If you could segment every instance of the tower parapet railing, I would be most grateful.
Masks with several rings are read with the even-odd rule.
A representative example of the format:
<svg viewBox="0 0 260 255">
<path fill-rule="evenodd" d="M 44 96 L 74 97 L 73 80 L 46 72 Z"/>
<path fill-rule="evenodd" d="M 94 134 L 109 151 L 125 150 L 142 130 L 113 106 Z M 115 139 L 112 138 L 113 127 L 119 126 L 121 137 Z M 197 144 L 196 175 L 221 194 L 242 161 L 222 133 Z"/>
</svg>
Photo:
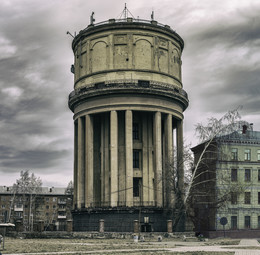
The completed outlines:
<svg viewBox="0 0 260 255">
<path fill-rule="evenodd" d="M 154 20 L 148 20 L 136 18 L 128 17 L 127 18 L 119 19 L 110 19 L 105 21 L 99 22 L 95 24 L 93 23 L 89 25 L 88 26 L 88 27 L 80 31 L 80 32 L 84 32 L 89 29 L 89 28 L 94 27 L 110 24 L 117 23 L 142 23 L 155 25 L 160 27 L 163 28 L 167 29 L 174 33 L 176 33 L 176 31 L 174 30 L 168 25 L 163 24 L 158 22 Z"/>
</svg>

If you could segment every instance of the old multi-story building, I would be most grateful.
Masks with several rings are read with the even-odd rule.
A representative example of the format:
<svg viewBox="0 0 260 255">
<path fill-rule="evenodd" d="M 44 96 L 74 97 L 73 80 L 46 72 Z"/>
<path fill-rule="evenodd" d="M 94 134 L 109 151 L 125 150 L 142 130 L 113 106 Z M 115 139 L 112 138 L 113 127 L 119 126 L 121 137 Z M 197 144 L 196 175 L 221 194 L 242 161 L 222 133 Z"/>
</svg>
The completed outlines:
<svg viewBox="0 0 260 255">
<path fill-rule="evenodd" d="M 0 186 L 0 222 L 10 222 L 23 226 L 18 230 L 33 230 L 37 231 L 40 221 L 45 231 L 46 230 L 66 230 L 67 220 L 71 220 L 72 199 L 72 195 L 65 192 L 67 188 L 50 188 L 44 187 L 40 188 L 38 194 L 26 194 L 16 193 L 12 187 Z"/>
<path fill-rule="evenodd" d="M 71 69 L 74 74 L 74 90 L 69 97 L 69 106 L 74 115 L 75 150 L 74 155 L 74 200 L 73 221 L 75 230 L 98 230 L 98 222 L 102 219 L 105 223 L 105 231 L 133 231 L 134 220 L 139 220 L 140 209 L 146 212 L 142 215 L 140 222 L 149 225 L 146 229 L 157 231 L 166 231 L 167 219 L 163 209 L 170 207 L 175 199 L 166 186 L 166 174 L 165 163 L 171 157 L 174 143 L 180 155 L 183 149 L 183 113 L 189 104 L 187 94 L 183 89 L 181 74 L 181 56 L 184 45 L 182 38 L 167 25 L 163 25 L 154 20 L 149 21 L 127 17 L 120 20 L 111 19 L 107 21 L 95 24 L 92 16 L 91 24 L 76 35 L 72 43 L 72 47 L 75 58 L 74 64 Z M 183 169 L 179 168 L 179 187 L 183 187 Z"/>
<path fill-rule="evenodd" d="M 212 236 L 223 235 L 223 228 L 225 228 L 230 236 L 260 236 L 260 132 L 249 130 L 245 125 L 242 132 L 234 132 L 228 135 L 216 137 L 207 149 L 197 173 L 198 178 L 194 180 L 198 185 L 193 194 L 196 223 L 196 227 L 197 231 L 216 231 L 211 233 Z M 195 156 L 195 163 L 197 163 L 199 157 L 206 143 L 197 146 L 192 149 Z M 221 225 L 221 218 L 227 218 L 227 225 Z"/>
</svg>

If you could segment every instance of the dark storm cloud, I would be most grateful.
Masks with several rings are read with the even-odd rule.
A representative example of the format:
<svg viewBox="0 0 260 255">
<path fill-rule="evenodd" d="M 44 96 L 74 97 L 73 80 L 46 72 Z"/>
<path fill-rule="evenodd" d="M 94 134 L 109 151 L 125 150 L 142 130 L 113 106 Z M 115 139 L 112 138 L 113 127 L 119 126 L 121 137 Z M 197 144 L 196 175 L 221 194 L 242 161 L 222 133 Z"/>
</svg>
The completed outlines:
<svg viewBox="0 0 260 255">
<path fill-rule="evenodd" d="M 9 172 L 18 172 L 24 168 L 31 169 L 37 174 L 55 172 L 62 183 L 63 178 L 72 178 L 73 158 L 73 126 L 72 115 L 67 106 L 67 97 L 73 88 L 73 76 L 68 69 L 73 62 L 73 54 L 71 48 L 72 38 L 67 35 L 65 31 L 78 32 L 88 26 L 91 13 L 95 12 L 96 23 L 111 18 L 118 18 L 124 7 L 124 3 L 117 0 L 102 1 L 64 0 L 47 1 L 33 0 L 0 1 L 0 129 L 0 166 L 1 180 L 9 181 Z M 185 46 L 183 54 L 183 79 L 184 89 L 189 93 L 190 105 L 185 114 L 186 133 L 192 133 L 190 140 L 194 138 L 194 124 L 217 113 L 221 114 L 240 105 L 244 105 L 244 115 L 259 115 L 259 64 L 260 24 L 259 19 L 260 5 L 259 1 L 206 0 L 194 1 L 186 0 L 174 2 L 167 0 L 158 1 L 154 0 L 146 1 L 131 0 L 127 5 L 134 16 L 149 20 L 153 9 L 155 13 L 155 19 L 159 22 L 170 25 L 185 40 Z M 54 179 L 46 175 L 45 183 Z"/>
<path fill-rule="evenodd" d="M 223 113 L 242 104 L 248 113 L 259 113 L 259 85 L 260 81 L 259 77 L 260 69 L 259 61 L 260 31 L 259 5 L 254 5 L 254 9 L 249 7 L 243 8 L 233 8 L 232 15 L 228 16 L 221 13 L 203 24 L 186 32 L 186 38 L 187 42 L 184 54 L 187 61 L 184 71 L 189 72 L 186 80 L 186 88 L 193 90 L 190 94 L 191 98 L 199 111 L 204 111 L 213 113 L 216 112 Z"/>
<path fill-rule="evenodd" d="M 12 171 L 17 171 L 24 169 L 44 169 L 45 173 L 48 172 L 48 168 L 54 167 L 58 167 L 60 163 L 60 159 L 67 157 L 70 152 L 66 150 L 54 151 L 50 150 L 40 150 L 42 149 L 34 150 L 18 150 L 16 151 L 12 148 L 4 146 L 1 146 L 0 149 L 2 153 L 0 157 L 1 163 L 1 168 L 8 168 Z"/>
<path fill-rule="evenodd" d="M 65 1 L 48 2 L 41 4 L 37 1 L 15 1 L 14 6 L 10 1 L 0 3 L 0 20 L 1 24 L 0 37 L 0 121 L 1 131 L 0 135 L 1 145 L 0 165 L 1 181 L 8 172 L 18 172 L 26 168 L 32 169 L 37 175 L 44 169 L 44 174 L 56 170 L 56 171 L 72 169 L 72 165 L 64 165 L 68 159 L 72 160 L 72 144 L 68 135 L 73 130 L 68 130 L 71 125 L 64 125 L 66 121 L 70 123 L 72 117 L 67 108 L 67 96 L 72 87 L 72 77 L 69 73 L 69 64 L 65 71 L 64 65 L 68 60 L 64 61 L 63 48 L 64 43 L 67 38 L 64 30 L 60 30 L 60 26 L 55 26 L 57 9 L 54 5 L 60 4 Z M 69 86 L 64 88 L 66 81 Z M 66 51 L 70 53 L 69 46 Z"/>
</svg>

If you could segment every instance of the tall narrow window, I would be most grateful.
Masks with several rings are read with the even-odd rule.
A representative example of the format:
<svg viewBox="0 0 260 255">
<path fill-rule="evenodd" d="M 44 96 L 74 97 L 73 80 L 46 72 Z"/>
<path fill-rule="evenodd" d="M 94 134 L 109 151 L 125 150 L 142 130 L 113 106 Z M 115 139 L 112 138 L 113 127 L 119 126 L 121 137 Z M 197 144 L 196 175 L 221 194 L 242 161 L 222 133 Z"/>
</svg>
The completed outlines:
<svg viewBox="0 0 260 255">
<path fill-rule="evenodd" d="M 258 228 L 260 228 L 260 216 L 258 216 Z"/>
<path fill-rule="evenodd" d="M 231 194 L 231 204 L 237 204 L 237 193 L 233 192 Z"/>
<path fill-rule="evenodd" d="M 245 149 L 244 153 L 245 159 L 244 157 L 245 161 L 250 161 L 251 159 L 251 150 L 249 149 Z"/>
<path fill-rule="evenodd" d="M 232 148 L 231 151 L 231 160 L 238 160 L 238 149 L 236 148 Z"/>
<path fill-rule="evenodd" d="M 135 140 L 139 140 L 139 124 L 135 122 L 133 124 L 133 139 Z"/>
<path fill-rule="evenodd" d="M 231 216 L 231 229 L 234 229 L 232 230 L 237 229 L 237 216 Z"/>
<path fill-rule="evenodd" d="M 260 204 L 260 192 L 258 192 L 258 204 Z"/>
<path fill-rule="evenodd" d="M 257 160 L 260 161 L 260 150 L 257 150 Z"/>
<path fill-rule="evenodd" d="M 258 169 L 258 181 L 260 181 L 260 169 Z"/>
<path fill-rule="evenodd" d="M 237 169 L 231 169 L 231 180 L 232 182 L 236 182 L 237 180 Z"/>
<path fill-rule="evenodd" d="M 250 182 L 251 180 L 251 170 L 249 169 L 245 169 L 245 182 Z"/>
<path fill-rule="evenodd" d="M 251 223 L 250 222 L 250 216 L 245 216 L 245 228 L 250 228 Z"/>
<path fill-rule="evenodd" d="M 245 192 L 245 199 L 244 200 L 245 204 L 251 204 L 251 192 Z"/>
<path fill-rule="evenodd" d="M 139 150 L 133 150 L 133 168 L 139 168 L 140 158 L 139 156 L 140 154 Z"/>
<path fill-rule="evenodd" d="M 133 178 L 133 196 L 136 197 L 140 197 L 141 180 L 141 178 Z"/>
</svg>

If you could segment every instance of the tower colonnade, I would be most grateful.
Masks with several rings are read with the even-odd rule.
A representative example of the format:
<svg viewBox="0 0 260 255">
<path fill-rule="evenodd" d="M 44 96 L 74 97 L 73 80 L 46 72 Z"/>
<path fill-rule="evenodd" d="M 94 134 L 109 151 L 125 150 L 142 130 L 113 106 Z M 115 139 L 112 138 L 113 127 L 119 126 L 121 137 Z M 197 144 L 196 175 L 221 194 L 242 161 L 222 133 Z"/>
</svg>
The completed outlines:
<svg viewBox="0 0 260 255">
<path fill-rule="evenodd" d="M 155 206 L 160 207 L 171 206 L 176 199 L 173 194 L 170 187 L 163 189 L 163 183 L 166 182 L 167 169 L 165 165 L 167 161 L 172 159 L 173 141 L 181 139 L 182 131 L 182 120 L 175 119 L 171 113 L 155 112 L 146 112 L 130 110 L 119 111 L 111 110 L 111 111 L 94 114 L 85 114 L 78 116 L 75 120 L 75 163 L 74 182 L 77 189 L 74 194 L 74 203 L 75 209 L 80 208 L 96 207 L 135 206 Z M 177 142 L 177 150 L 182 152 L 182 142 Z M 173 136 L 173 126 L 177 129 L 175 140 Z M 182 176 L 183 169 L 179 169 L 178 176 Z M 99 150 L 99 156 L 94 155 L 94 150 Z M 94 139 L 96 135 L 100 140 Z"/>
</svg>

